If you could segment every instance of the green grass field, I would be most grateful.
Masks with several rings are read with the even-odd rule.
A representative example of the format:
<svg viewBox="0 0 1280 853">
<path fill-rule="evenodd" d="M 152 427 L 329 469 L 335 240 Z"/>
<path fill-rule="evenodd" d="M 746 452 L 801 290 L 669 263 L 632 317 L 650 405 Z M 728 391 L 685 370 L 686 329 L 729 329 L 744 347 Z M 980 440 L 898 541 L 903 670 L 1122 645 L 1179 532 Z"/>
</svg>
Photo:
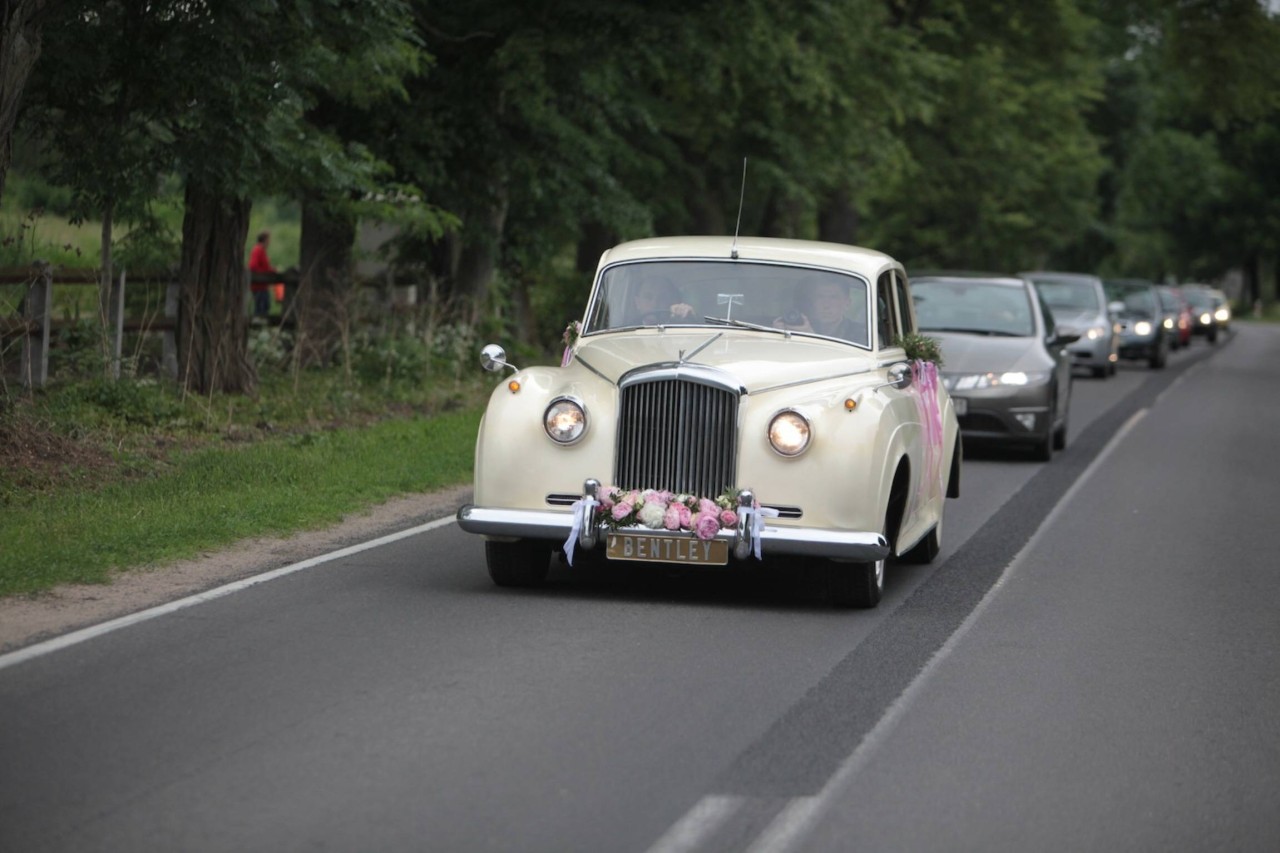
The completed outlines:
<svg viewBox="0 0 1280 853">
<path fill-rule="evenodd" d="M 162 564 L 251 537 L 320 528 L 393 497 L 469 482 L 480 411 L 474 408 L 431 417 L 387 420 L 368 426 L 294 434 L 238 446 L 213 445 L 173 454 L 163 462 L 117 481 L 86 488 L 72 477 L 25 500 L 12 502 L 0 511 L 0 595 L 35 593 L 65 583 L 98 583 L 108 581 L 113 571 Z"/>
</svg>

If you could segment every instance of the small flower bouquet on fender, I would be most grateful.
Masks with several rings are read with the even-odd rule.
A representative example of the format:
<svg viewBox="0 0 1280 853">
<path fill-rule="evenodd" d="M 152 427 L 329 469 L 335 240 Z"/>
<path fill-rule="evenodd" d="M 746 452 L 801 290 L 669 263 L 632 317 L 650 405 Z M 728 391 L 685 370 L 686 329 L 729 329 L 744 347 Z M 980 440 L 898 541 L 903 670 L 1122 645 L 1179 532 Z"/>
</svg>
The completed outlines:
<svg viewBox="0 0 1280 853">
<path fill-rule="evenodd" d="M 561 367 L 567 366 L 572 359 L 573 348 L 580 336 L 582 326 L 581 322 L 576 320 L 569 323 L 562 334 L 562 339 L 564 346 Z"/>
<path fill-rule="evenodd" d="M 939 344 L 936 339 L 916 333 L 912 333 L 897 338 L 893 343 L 904 348 L 908 360 L 915 361 L 931 362 L 940 367 L 944 364 Z"/>
<path fill-rule="evenodd" d="M 691 532 L 699 539 L 711 539 L 722 529 L 734 529 L 738 523 L 737 507 L 739 490 L 733 489 L 727 490 L 715 499 L 655 490 L 623 490 L 612 487 L 601 488 L 595 519 L 610 529 L 642 527 L 654 530 L 681 531 Z"/>
</svg>

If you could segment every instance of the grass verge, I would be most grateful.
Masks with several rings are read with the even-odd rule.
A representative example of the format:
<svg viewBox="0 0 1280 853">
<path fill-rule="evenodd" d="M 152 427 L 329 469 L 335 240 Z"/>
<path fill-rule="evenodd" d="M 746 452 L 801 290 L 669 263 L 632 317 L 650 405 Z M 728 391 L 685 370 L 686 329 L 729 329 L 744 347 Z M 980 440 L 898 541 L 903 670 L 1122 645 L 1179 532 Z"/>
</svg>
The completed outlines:
<svg viewBox="0 0 1280 853">
<path fill-rule="evenodd" d="M 280 437 L 231 448 L 200 448 L 175 455 L 163 470 L 86 491 L 71 486 L 44 491 L 29 501 L 6 507 L 0 518 L 0 595 L 35 593 L 63 583 L 105 583 L 114 570 L 178 560 L 249 537 L 318 528 L 394 496 L 468 482 L 471 476 L 475 437 L 481 412 L 470 408 L 426 418 L 388 420 L 368 426 Z"/>
</svg>

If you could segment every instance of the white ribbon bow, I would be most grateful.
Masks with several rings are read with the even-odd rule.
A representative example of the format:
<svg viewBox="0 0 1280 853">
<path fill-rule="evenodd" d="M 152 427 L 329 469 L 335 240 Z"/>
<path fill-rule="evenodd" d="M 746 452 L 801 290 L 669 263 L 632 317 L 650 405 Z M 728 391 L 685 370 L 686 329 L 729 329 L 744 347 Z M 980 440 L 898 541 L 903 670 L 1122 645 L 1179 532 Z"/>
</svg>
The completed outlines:
<svg viewBox="0 0 1280 853">
<path fill-rule="evenodd" d="M 590 496 L 585 496 L 571 505 L 573 520 L 571 530 L 564 546 L 564 551 L 568 565 L 572 566 L 574 551 L 578 542 L 580 533 L 586 523 L 594 523 L 594 509 L 599 503 L 596 499 Z"/>
</svg>

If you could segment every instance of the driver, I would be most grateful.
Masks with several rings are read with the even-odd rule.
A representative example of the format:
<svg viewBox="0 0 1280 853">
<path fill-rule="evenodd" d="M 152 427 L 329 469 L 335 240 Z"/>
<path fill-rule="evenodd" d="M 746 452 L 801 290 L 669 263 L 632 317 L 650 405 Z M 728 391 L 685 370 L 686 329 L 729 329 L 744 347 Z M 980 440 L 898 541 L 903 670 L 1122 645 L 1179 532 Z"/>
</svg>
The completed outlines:
<svg viewBox="0 0 1280 853">
<path fill-rule="evenodd" d="M 847 316 L 851 303 L 848 284 L 832 279 L 809 280 L 801 283 L 797 303 L 800 316 L 794 316 L 795 311 L 774 321 L 774 327 L 794 331 L 807 332 L 852 341 L 862 340 L 863 336 L 855 323 Z"/>
</svg>

